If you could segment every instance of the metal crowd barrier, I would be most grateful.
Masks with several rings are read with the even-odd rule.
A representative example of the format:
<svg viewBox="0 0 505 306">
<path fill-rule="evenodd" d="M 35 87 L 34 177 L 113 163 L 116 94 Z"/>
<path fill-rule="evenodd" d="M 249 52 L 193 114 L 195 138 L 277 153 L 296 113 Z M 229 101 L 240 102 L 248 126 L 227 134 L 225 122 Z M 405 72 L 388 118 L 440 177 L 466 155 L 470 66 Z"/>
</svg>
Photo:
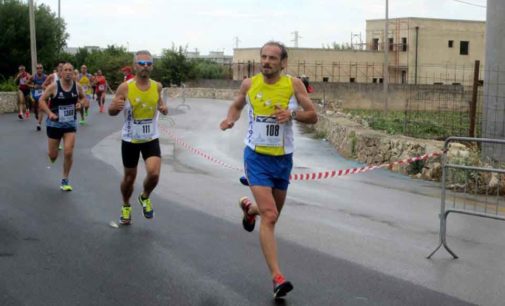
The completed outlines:
<svg viewBox="0 0 505 306">
<path fill-rule="evenodd" d="M 500 192 L 504 193 L 503 188 L 500 188 L 502 181 L 505 177 L 505 170 L 497 167 L 478 167 L 449 163 L 447 154 L 450 142 L 470 142 L 480 144 L 484 144 L 505 145 L 505 140 L 481 138 L 459 137 L 448 137 L 444 144 L 444 149 L 442 159 L 442 182 L 440 218 L 439 244 L 436 248 L 427 258 L 429 259 L 443 246 L 455 259 L 459 257 L 447 246 L 447 218 L 450 213 L 456 213 L 500 220 L 505 220 L 505 201 L 500 194 Z"/>
<path fill-rule="evenodd" d="M 165 86 L 162 90 L 162 95 L 163 99 L 167 102 L 169 98 L 174 99 L 180 98 L 182 102 L 178 104 L 175 108 L 176 109 L 181 109 L 190 110 L 191 108 L 190 104 L 186 104 L 186 96 L 187 98 L 186 87 L 184 83 L 181 87 L 177 87 L 178 91 L 178 92 L 175 96 L 171 97 L 169 97 L 168 88 L 166 87 Z"/>
</svg>

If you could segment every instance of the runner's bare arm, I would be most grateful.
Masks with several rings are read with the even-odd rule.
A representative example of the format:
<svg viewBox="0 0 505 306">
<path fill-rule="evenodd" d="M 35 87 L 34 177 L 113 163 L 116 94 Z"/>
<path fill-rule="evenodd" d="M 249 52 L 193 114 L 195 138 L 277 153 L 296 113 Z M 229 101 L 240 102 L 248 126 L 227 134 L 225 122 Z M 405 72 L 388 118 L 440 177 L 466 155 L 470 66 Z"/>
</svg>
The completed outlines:
<svg viewBox="0 0 505 306">
<path fill-rule="evenodd" d="M 293 85 L 295 92 L 296 99 L 303 110 L 296 110 L 296 115 L 295 119 L 300 122 L 305 123 L 313 124 L 317 122 L 318 118 L 317 119 L 317 114 L 313 103 L 309 97 L 307 92 L 305 86 L 301 80 L 293 77 Z"/>
<path fill-rule="evenodd" d="M 43 93 L 39 100 L 39 108 L 49 116 L 47 117 L 51 120 L 55 120 L 59 117 L 57 115 L 51 112 L 48 106 L 48 102 L 49 98 L 55 95 L 56 89 L 56 84 L 53 83 L 46 88 Z"/>
<path fill-rule="evenodd" d="M 50 84 L 54 81 L 54 74 L 50 74 L 46 79 L 42 85 L 43 90 L 44 89 L 48 88 Z"/>
<path fill-rule="evenodd" d="M 108 110 L 109 115 L 114 116 L 115 116 L 123 110 L 128 92 L 128 82 L 124 82 L 119 85 L 119 86 L 114 97 L 113 98 Z"/>
<path fill-rule="evenodd" d="M 34 82 L 33 76 L 29 76 L 31 77 L 28 79 L 27 85 L 32 88 L 36 88 L 34 87 L 36 86 Z"/>
<path fill-rule="evenodd" d="M 79 109 L 83 107 L 87 104 L 87 99 L 83 89 L 81 85 L 79 84 L 77 84 L 78 96 L 78 102 L 76 105 L 76 109 Z"/>
<path fill-rule="evenodd" d="M 165 101 L 163 101 L 162 93 L 162 84 L 158 82 L 157 84 L 158 88 L 158 93 L 159 97 L 158 104 L 158 109 L 163 115 L 167 115 L 168 113 L 168 106 L 167 106 Z"/>
<path fill-rule="evenodd" d="M 246 96 L 249 89 L 251 85 L 251 78 L 246 78 L 248 79 L 243 80 L 238 94 L 231 105 L 228 111 L 227 117 L 220 123 L 220 127 L 223 131 L 227 129 L 232 128 L 234 124 L 239 118 L 242 110 L 246 104 Z"/>
</svg>

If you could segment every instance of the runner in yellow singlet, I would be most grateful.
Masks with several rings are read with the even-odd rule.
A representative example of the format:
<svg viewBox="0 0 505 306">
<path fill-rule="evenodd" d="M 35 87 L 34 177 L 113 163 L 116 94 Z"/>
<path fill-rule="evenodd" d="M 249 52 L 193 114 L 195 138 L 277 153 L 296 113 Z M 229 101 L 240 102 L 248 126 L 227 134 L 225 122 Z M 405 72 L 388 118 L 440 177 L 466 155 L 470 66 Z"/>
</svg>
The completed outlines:
<svg viewBox="0 0 505 306">
<path fill-rule="evenodd" d="M 153 68 L 153 59 L 149 51 L 144 50 L 136 52 L 134 59 L 134 65 L 136 73 L 135 78 L 120 84 L 108 110 L 110 116 L 116 116 L 123 110 L 125 120 L 122 131 L 122 157 L 124 169 L 124 176 L 120 187 L 123 200 L 120 222 L 123 226 L 131 224 L 131 206 L 129 202 L 134 189 L 134 183 L 136 178 L 138 161 L 141 153 L 144 160 L 147 174 L 143 186 L 143 191 L 138 195 L 137 199 L 143 210 L 144 217 L 150 219 L 155 215 L 149 196 L 156 186 L 159 180 L 161 165 L 161 154 L 159 142 L 158 121 L 159 112 L 164 115 L 168 115 L 168 109 L 161 96 L 162 84 L 150 79 L 150 75 Z"/>
<path fill-rule="evenodd" d="M 294 288 L 291 282 L 287 281 L 281 272 L 277 257 L 277 249 L 274 230 L 285 201 L 293 162 L 293 124 L 295 120 L 304 123 L 317 123 L 317 115 L 314 107 L 301 80 L 282 74 L 282 70 L 286 67 L 288 54 L 284 45 L 278 42 L 269 41 L 261 49 L 261 73 L 242 81 L 239 93 L 230 107 L 227 116 L 220 124 L 220 129 L 225 130 L 231 128 L 238 119 L 243 108 L 247 105 L 248 109 L 249 128 L 245 139 L 244 164 L 247 179 L 256 204 L 246 197 L 242 197 L 239 201 L 239 205 L 243 212 L 242 225 L 247 232 L 253 232 L 257 215 L 261 217 L 260 236 L 260 241 L 264 257 L 270 270 L 273 282 L 274 299 L 284 296 Z"/>
<path fill-rule="evenodd" d="M 91 101 L 92 95 L 92 89 L 91 85 L 92 85 L 93 76 L 87 71 L 87 66 L 82 64 L 80 73 L 79 73 L 77 78 L 78 78 L 77 82 L 80 84 L 87 98 L 87 103 L 80 109 L 81 119 L 79 123 L 82 125 L 86 123 L 86 117 L 88 116 L 89 104 L 90 99 Z"/>
</svg>

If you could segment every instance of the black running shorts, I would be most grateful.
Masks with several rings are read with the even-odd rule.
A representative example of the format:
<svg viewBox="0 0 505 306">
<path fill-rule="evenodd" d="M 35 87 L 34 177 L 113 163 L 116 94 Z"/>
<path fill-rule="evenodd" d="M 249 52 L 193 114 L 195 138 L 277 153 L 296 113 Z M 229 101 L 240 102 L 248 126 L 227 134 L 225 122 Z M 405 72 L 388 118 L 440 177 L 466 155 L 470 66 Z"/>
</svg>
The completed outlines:
<svg viewBox="0 0 505 306">
<path fill-rule="evenodd" d="M 65 133 L 75 133 L 77 129 L 73 128 L 61 128 L 51 127 L 47 126 L 46 129 L 48 138 L 60 140 L 58 139 L 61 139 Z"/>
<path fill-rule="evenodd" d="M 141 152 L 144 162 L 148 157 L 154 156 L 161 157 L 161 152 L 160 148 L 159 139 L 155 139 L 149 142 L 139 143 L 134 143 L 128 142 L 123 140 L 121 149 L 122 153 L 123 166 L 126 168 L 135 168 L 137 167 L 140 154 Z"/>
<path fill-rule="evenodd" d="M 29 97 L 31 93 L 30 89 L 28 88 L 26 89 L 19 89 L 23 94 L 24 97 Z"/>
</svg>

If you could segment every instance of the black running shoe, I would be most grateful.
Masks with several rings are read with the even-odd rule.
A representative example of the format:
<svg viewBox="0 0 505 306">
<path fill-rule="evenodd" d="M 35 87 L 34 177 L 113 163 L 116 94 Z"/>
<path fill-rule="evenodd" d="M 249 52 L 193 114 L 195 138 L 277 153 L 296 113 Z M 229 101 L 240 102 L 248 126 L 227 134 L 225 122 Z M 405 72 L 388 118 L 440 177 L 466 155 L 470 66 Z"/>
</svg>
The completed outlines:
<svg viewBox="0 0 505 306">
<path fill-rule="evenodd" d="M 273 296 L 275 299 L 283 297 L 294 288 L 292 284 L 288 281 L 286 281 L 284 277 L 281 275 L 277 275 L 273 280 Z"/>
<path fill-rule="evenodd" d="M 249 184 L 248 180 L 245 176 L 241 176 L 243 177 L 240 177 L 239 182 L 240 180 L 241 184 L 246 185 L 244 186 L 249 186 Z"/>
<path fill-rule="evenodd" d="M 249 209 L 252 204 L 250 200 L 246 197 L 242 197 L 239 201 L 239 205 L 243 212 L 243 216 L 242 223 L 243 227 L 246 231 L 251 232 L 254 230 L 256 217 L 255 215 L 251 215 L 248 213 Z"/>
</svg>

